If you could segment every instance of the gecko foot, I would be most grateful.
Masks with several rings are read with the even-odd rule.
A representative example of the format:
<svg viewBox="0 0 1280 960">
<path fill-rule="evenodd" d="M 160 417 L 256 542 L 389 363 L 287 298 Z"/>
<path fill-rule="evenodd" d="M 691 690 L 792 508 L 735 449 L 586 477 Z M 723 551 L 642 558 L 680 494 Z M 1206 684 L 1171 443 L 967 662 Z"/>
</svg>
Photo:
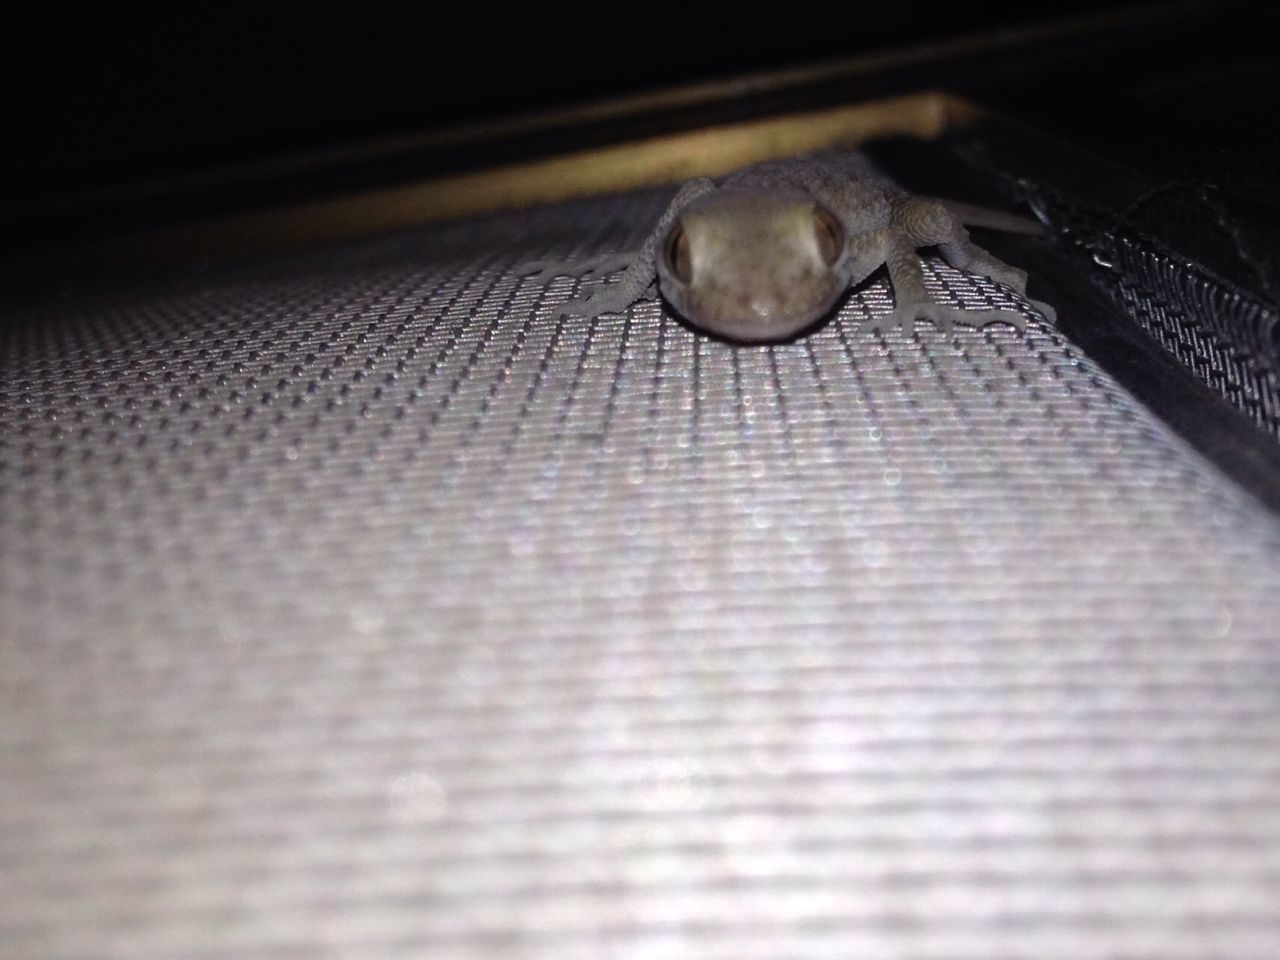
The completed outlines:
<svg viewBox="0 0 1280 960">
<path fill-rule="evenodd" d="M 639 300 L 656 298 L 656 291 L 652 285 L 638 296 L 634 295 L 624 284 L 614 284 L 602 286 L 580 294 L 555 306 L 554 311 L 557 316 L 572 316 L 597 317 L 606 314 L 620 314 L 625 312 L 631 305 Z"/>
<path fill-rule="evenodd" d="M 978 328 L 993 323 L 1005 323 L 1020 331 L 1025 330 L 1026 320 L 1019 312 L 1008 310 L 968 310 L 957 307 L 929 302 L 898 306 L 889 314 L 870 318 L 864 325 L 868 330 L 885 332 L 894 329 L 899 329 L 910 333 L 914 331 L 915 322 L 922 319 L 932 321 L 944 335 L 951 335 L 956 322 Z"/>
<path fill-rule="evenodd" d="M 521 278 L 534 277 L 544 286 L 557 277 L 580 277 L 593 273 L 605 275 L 624 269 L 633 261 L 635 255 L 627 254 L 613 254 L 578 260 L 533 260 L 521 266 L 517 275 Z"/>
<path fill-rule="evenodd" d="M 1040 301 L 1028 299 L 1028 303 L 1035 309 L 1041 312 L 1050 325 L 1056 326 L 1057 321 L 1056 310 L 1047 303 Z"/>
</svg>

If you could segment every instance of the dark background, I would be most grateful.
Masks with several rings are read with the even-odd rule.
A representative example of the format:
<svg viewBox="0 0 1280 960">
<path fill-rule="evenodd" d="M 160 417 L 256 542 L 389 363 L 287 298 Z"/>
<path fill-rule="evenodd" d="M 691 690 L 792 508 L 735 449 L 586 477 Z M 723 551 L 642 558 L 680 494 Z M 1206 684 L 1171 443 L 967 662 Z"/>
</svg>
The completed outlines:
<svg viewBox="0 0 1280 960">
<path fill-rule="evenodd" d="M 493 8 L 453 7 L 448 22 L 400 21 L 351 11 L 352 22 L 217 15 L 196 8 L 161 19 L 115 13 L 14 22 L 8 28 L 0 95 L 8 144 L 0 161 L 0 222 L 8 249 L 68 241 L 130 227 L 244 209 L 668 130 L 927 88 L 963 93 L 1040 128 L 1147 170 L 1171 183 L 1205 181 L 1272 209 L 1278 206 L 1277 55 L 1280 16 L 1258 3 L 1132 5 L 1048 2 L 1036 4 L 848 4 L 836 12 L 772 9 L 768 15 L 698 16 L 676 7 L 561 9 L 513 19 Z M 486 123 L 620 96 L 752 73 L 871 56 L 866 69 L 773 93 L 751 90 L 698 108 L 658 109 L 607 122 L 570 122 L 532 134 L 496 133 L 446 147 L 413 139 L 461 124 Z"/>
<path fill-rule="evenodd" d="M 382 185 L 656 135 L 927 90 L 945 90 L 984 105 L 1001 116 L 976 134 L 989 150 L 982 172 L 1016 171 L 1215 278 L 1221 288 L 1280 305 L 1280 11 L 1248 2 L 965 4 L 856 2 L 831 9 L 772 6 L 766 14 L 705 14 L 678 6 L 618 5 L 517 15 L 486 7 L 424 8 L 412 21 L 354 8 L 345 19 L 217 13 L 196 7 L 163 17 L 106 13 L 10 16 L 0 44 L 0 108 L 5 134 L 0 173 L 0 301 L 41 304 L 202 274 L 219 260 L 245 257 L 245 249 L 178 248 L 161 228 Z M 1255 429 L 1162 353 L 1125 317 L 1101 324 L 1109 309 L 1079 282 L 1096 263 L 1063 265 L 1035 246 L 1008 251 L 992 238 L 992 250 L 1030 268 L 1039 283 L 1066 278 L 1038 296 L 1063 306 L 1064 330 L 1140 398 L 1260 497 L 1273 499 L 1280 468 L 1272 442 L 1255 444 Z M 918 163 L 900 155 L 885 168 L 910 188 L 984 202 L 950 145 Z M 712 86 L 684 101 L 660 95 L 701 83 Z M 1258 337 L 1224 352 L 1248 357 Z M 601 111 L 590 106 L 620 99 L 629 106 Z M 0 333 L 15 315 L 0 307 Z"/>
</svg>

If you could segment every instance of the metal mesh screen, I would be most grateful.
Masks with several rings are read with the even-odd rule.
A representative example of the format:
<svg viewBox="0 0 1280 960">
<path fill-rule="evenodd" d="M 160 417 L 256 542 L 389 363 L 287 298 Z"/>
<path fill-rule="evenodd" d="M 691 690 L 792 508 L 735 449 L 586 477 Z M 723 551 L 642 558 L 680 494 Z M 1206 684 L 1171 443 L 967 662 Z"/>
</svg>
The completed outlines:
<svg viewBox="0 0 1280 960">
<path fill-rule="evenodd" d="M 527 260 L 625 250 L 662 209 L 663 195 L 645 194 L 492 218 L 204 278 L 198 285 L 58 304 L 17 329 L 0 356 L 0 935 L 11 958 L 354 957 L 767 960 L 782 958 L 1276 957 L 1280 946 L 1280 528 L 1047 327 L 884 336 L 858 330 L 857 319 L 890 306 L 883 279 L 854 295 L 828 327 L 788 346 L 737 348 L 696 335 L 648 303 L 622 318 L 556 320 L 551 310 L 576 284 L 563 277 L 545 291 L 515 268 Z M 1008 299 L 992 285 L 933 264 L 930 278 L 942 295 L 974 304 Z"/>
<path fill-rule="evenodd" d="M 1150 336 L 1198 378 L 1265 431 L 1280 440 L 1280 316 L 1274 306 L 1223 281 L 1184 258 L 1178 258 L 1136 234 L 1124 218 L 1087 210 L 1047 189 L 1019 179 L 1016 190 L 1044 213 L 1067 243 L 1082 255 L 1093 282 Z"/>
</svg>

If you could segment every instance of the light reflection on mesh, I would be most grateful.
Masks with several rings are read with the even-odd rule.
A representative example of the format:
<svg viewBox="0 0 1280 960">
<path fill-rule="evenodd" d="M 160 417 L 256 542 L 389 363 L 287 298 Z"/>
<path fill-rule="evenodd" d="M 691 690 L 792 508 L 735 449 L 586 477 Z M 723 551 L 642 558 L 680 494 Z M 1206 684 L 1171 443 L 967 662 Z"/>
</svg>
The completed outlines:
<svg viewBox="0 0 1280 960">
<path fill-rule="evenodd" d="M 209 277 L 188 288 L 57 307 L 0 353 L 0 853 L 0 933 L 10 957 L 724 958 L 1119 956 L 1174 958 L 1280 956 L 1280 534 L 1274 524 L 1049 328 L 961 330 L 949 343 L 922 324 L 917 337 L 859 333 L 856 319 L 890 307 L 884 280 L 856 293 L 834 322 L 803 341 L 772 348 L 737 348 L 698 336 L 647 303 L 624 318 L 554 320 L 548 307 L 574 290 L 567 277 L 543 291 L 515 268 L 528 260 L 623 250 L 659 212 L 663 196 L 647 194 L 479 221 Z M 973 305 L 1013 302 L 993 285 L 932 265 L 934 289 Z"/>
</svg>

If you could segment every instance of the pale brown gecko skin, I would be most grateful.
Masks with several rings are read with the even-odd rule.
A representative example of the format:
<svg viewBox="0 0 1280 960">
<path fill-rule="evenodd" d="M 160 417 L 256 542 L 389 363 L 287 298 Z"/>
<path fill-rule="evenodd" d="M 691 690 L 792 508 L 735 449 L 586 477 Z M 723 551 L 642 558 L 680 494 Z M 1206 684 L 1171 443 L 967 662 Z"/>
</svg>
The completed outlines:
<svg viewBox="0 0 1280 960">
<path fill-rule="evenodd" d="M 918 248 L 935 247 L 954 268 L 980 273 L 1025 295 L 1026 274 L 973 244 L 959 218 L 942 202 L 909 195 L 881 174 L 860 154 L 800 159 L 763 164 L 729 175 L 718 184 L 708 179 L 691 180 L 680 189 L 620 279 L 559 306 L 561 314 L 598 315 L 621 312 L 639 299 L 654 299 L 654 285 L 678 313 L 696 327 L 734 341 L 756 343 L 783 341 L 803 332 L 831 313 L 845 293 L 885 265 L 895 294 L 895 310 L 866 322 L 872 329 L 912 329 L 918 319 L 930 320 L 949 335 L 957 322 L 977 327 L 1001 322 L 1023 330 L 1026 317 L 1013 310 L 969 310 L 934 302 L 927 293 Z M 998 228 L 1027 232 L 1029 221 L 975 208 L 962 208 Z M 1044 304 L 1028 301 L 1054 323 L 1053 309 Z M 565 272 L 540 270 L 544 276 Z"/>
</svg>

